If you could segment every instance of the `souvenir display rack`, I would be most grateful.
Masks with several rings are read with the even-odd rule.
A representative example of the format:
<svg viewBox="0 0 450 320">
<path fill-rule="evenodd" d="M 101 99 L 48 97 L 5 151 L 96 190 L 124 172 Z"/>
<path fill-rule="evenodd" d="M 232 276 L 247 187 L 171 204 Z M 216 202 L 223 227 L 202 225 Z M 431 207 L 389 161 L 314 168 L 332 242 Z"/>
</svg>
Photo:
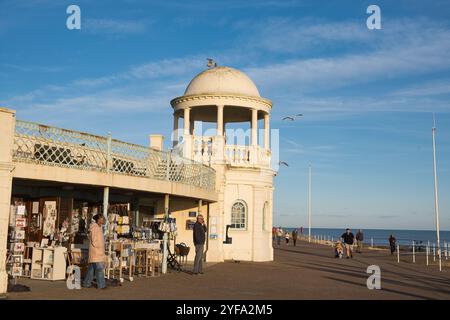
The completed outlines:
<svg viewBox="0 0 450 320">
<path fill-rule="evenodd" d="M 26 207 L 22 199 L 17 198 L 13 200 L 13 205 L 10 206 L 9 233 L 9 254 L 8 258 L 9 274 L 15 279 L 22 276 L 28 276 L 28 268 L 25 274 L 23 268 L 25 248 L 25 229 L 27 226 L 27 212 Z"/>
<path fill-rule="evenodd" d="M 64 280 L 66 275 L 66 253 L 67 249 L 64 247 L 58 246 L 60 247 L 36 247 L 33 249 L 31 269 L 31 279 L 52 280 Z"/>
</svg>

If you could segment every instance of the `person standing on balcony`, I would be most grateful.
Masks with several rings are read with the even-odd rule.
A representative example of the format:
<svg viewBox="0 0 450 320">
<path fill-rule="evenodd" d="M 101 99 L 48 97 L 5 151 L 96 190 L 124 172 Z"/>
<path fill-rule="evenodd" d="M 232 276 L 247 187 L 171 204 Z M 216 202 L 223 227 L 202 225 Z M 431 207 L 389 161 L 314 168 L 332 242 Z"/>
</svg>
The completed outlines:
<svg viewBox="0 0 450 320">
<path fill-rule="evenodd" d="M 202 265 L 204 247 L 206 236 L 207 229 L 202 215 L 198 215 L 196 223 L 194 224 L 193 233 L 193 240 L 195 247 L 195 251 L 194 268 L 193 273 L 194 275 L 203 274 Z"/>
<path fill-rule="evenodd" d="M 95 222 L 90 225 L 89 234 L 89 251 L 88 268 L 87 273 L 83 282 L 83 287 L 90 288 L 95 274 L 97 285 L 97 289 L 106 289 L 104 273 L 105 263 L 105 244 L 104 239 L 103 230 L 102 226 L 105 224 L 105 220 L 104 216 L 100 214 L 96 214 L 93 218 Z"/>
</svg>

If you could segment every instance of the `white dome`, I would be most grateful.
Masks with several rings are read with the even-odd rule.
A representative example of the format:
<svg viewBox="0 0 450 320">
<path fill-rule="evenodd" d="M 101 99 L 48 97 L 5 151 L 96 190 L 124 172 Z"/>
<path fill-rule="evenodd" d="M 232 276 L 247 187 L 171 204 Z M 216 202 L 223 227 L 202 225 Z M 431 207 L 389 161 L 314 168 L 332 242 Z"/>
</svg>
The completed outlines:
<svg viewBox="0 0 450 320">
<path fill-rule="evenodd" d="M 192 79 L 185 91 L 184 95 L 218 94 L 231 94 L 249 96 L 260 97 L 259 91 L 254 83 L 245 73 L 230 67 L 219 66 L 206 70 L 202 72 Z"/>
</svg>

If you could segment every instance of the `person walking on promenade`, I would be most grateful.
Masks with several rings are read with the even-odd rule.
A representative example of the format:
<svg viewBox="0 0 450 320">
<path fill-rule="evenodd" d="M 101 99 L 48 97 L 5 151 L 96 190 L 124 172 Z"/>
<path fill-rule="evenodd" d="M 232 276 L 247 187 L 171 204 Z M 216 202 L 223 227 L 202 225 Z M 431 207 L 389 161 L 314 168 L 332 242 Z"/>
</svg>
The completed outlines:
<svg viewBox="0 0 450 320">
<path fill-rule="evenodd" d="M 360 229 L 359 229 L 356 235 L 357 246 L 357 250 L 355 250 L 359 253 L 362 253 L 363 243 L 364 238 L 363 231 Z"/>
<path fill-rule="evenodd" d="M 195 248 L 195 254 L 193 274 L 195 275 L 199 274 L 203 274 L 202 265 L 204 246 L 206 238 L 205 234 L 206 234 L 207 230 L 206 226 L 204 222 L 204 218 L 201 214 L 197 216 L 197 220 L 194 225 L 193 232 L 193 240 Z"/>
<path fill-rule="evenodd" d="M 292 233 L 292 235 L 293 245 L 296 246 L 297 239 L 298 237 L 298 229 L 294 229 Z"/>
<path fill-rule="evenodd" d="M 281 243 L 281 238 L 283 234 L 283 231 L 280 226 L 277 231 L 277 245 L 279 246 Z"/>
<path fill-rule="evenodd" d="M 275 242 L 277 233 L 277 229 L 278 228 L 274 227 L 273 226 L 272 231 L 273 242 Z"/>
<path fill-rule="evenodd" d="M 300 229 L 300 234 L 303 235 L 303 229 L 304 231 L 303 225 Z"/>
<path fill-rule="evenodd" d="M 88 269 L 85 278 L 83 282 L 83 287 L 88 288 L 92 287 L 92 282 L 94 278 L 94 272 L 97 284 L 97 289 L 106 289 L 105 278 L 104 274 L 105 262 L 105 244 L 104 239 L 103 230 L 102 226 L 105 224 L 105 220 L 104 216 L 100 214 L 96 214 L 93 218 L 95 222 L 90 225 L 89 234 L 89 246 Z"/>
<path fill-rule="evenodd" d="M 286 243 L 288 246 L 289 243 L 290 235 L 288 231 L 286 231 L 285 236 Z"/>
<path fill-rule="evenodd" d="M 335 245 L 335 258 L 339 258 L 341 259 L 343 255 L 344 249 L 343 251 L 343 247 L 341 241 L 337 241 Z"/>
<path fill-rule="evenodd" d="M 352 252 L 353 250 L 354 237 L 355 238 L 353 234 L 349 228 L 347 228 L 345 233 L 341 235 L 341 239 L 342 238 L 345 245 L 346 251 L 346 259 L 353 258 Z"/>
<path fill-rule="evenodd" d="M 389 238 L 389 241 L 391 254 L 392 256 L 396 250 L 396 238 L 391 234 Z"/>
</svg>

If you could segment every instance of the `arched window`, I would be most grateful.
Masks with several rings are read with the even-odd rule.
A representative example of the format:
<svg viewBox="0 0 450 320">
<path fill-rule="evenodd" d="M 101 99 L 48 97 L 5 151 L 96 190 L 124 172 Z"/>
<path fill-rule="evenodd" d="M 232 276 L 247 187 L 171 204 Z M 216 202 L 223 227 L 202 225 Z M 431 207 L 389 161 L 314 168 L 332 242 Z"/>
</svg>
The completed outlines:
<svg viewBox="0 0 450 320">
<path fill-rule="evenodd" d="M 263 208 L 262 225 L 262 230 L 264 231 L 268 231 L 269 229 L 267 225 L 268 221 L 269 207 L 269 202 L 266 201 L 264 204 Z"/>
<path fill-rule="evenodd" d="M 247 217 L 247 207 L 244 201 L 242 200 L 238 200 L 233 204 L 231 212 L 231 228 L 238 229 L 246 229 Z"/>
</svg>

